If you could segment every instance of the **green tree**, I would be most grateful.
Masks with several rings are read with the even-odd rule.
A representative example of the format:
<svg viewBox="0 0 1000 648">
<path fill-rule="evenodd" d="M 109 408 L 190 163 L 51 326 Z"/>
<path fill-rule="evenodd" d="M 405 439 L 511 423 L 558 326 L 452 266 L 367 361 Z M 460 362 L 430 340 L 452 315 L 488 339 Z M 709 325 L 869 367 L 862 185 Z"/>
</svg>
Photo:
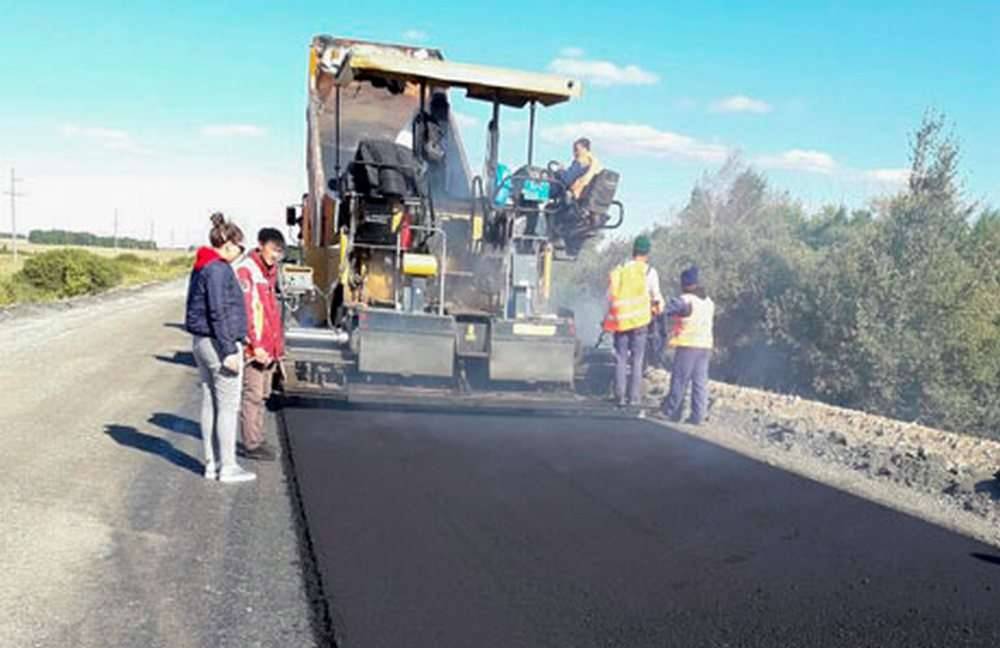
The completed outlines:
<svg viewBox="0 0 1000 648">
<path fill-rule="evenodd" d="M 829 206 L 810 216 L 788 194 L 771 190 L 765 176 L 732 157 L 716 173 L 704 175 L 695 185 L 683 210 L 648 230 L 653 242 L 652 261 L 659 271 L 665 293 L 677 294 L 679 271 L 694 263 L 701 268 L 702 282 L 717 304 L 714 378 L 801 393 L 842 405 L 963 431 L 996 435 L 1000 422 L 1000 310 L 1000 210 L 981 209 L 963 199 L 959 175 L 960 149 L 939 115 L 928 115 L 911 139 L 909 182 L 901 192 L 875 201 L 870 211 Z M 558 303 L 575 307 L 595 330 L 605 307 L 604 294 L 609 269 L 629 256 L 630 240 L 620 239 L 588 245 L 575 265 L 560 265 L 556 273 Z"/>
<path fill-rule="evenodd" d="M 929 115 L 914 135 L 911 154 L 911 174 L 908 189 L 884 203 L 872 227 L 863 228 L 834 245 L 824 261 L 771 311 L 772 332 L 795 348 L 800 371 L 817 393 L 828 400 L 901 418 L 961 429 L 987 431 L 992 415 L 983 391 L 997 386 L 995 367 L 1000 303 L 996 302 L 995 281 L 986 280 L 977 261 L 970 222 L 974 207 L 962 201 L 957 168 L 960 147 L 944 131 L 943 118 Z"/>
</svg>

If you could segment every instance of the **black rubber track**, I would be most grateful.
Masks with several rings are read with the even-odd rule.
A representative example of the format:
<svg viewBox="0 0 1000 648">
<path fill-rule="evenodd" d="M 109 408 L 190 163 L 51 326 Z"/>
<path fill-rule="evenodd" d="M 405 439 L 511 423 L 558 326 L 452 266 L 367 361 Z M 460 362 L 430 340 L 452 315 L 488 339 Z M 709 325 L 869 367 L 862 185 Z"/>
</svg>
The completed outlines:
<svg viewBox="0 0 1000 648">
<path fill-rule="evenodd" d="M 1000 646 L 1000 552 L 978 542 L 648 422 L 288 408 L 284 414 L 304 510 L 339 647 L 684 646 Z"/>
</svg>

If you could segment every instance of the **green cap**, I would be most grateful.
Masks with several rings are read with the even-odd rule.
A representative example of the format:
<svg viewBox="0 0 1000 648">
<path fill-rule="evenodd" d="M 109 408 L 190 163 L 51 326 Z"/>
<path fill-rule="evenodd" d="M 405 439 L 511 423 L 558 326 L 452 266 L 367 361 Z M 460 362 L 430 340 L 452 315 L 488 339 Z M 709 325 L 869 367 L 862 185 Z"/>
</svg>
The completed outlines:
<svg viewBox="0 0 1000 648">
<path fill-rule="evenodd" d="M 651 250 L 651 242 L 649 237 L 645 235 L 640 235 L 635 240 L 633 246 L 633 256 L 644 256 L 649 254 Z"/>
</svg>

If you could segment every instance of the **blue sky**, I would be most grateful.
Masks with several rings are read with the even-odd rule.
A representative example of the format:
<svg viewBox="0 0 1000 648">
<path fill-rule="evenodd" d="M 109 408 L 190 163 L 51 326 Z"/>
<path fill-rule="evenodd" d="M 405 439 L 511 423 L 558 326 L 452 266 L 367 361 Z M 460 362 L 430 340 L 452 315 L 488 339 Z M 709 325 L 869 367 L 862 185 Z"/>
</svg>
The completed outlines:
<svg viewBox="0 0 1000 648">
<path fill-rule="evenodd" d="M 994 44 L 1000 31 L 1000 6 L 995 2 L 689 2 L 575 3 L 506 2 L 453 4 L 448 2 L 327 2 L 213 3 L 178 1 L 171 3 L 0 3 L 0 169 L 16 165 L 27 196 L 19 207 L 19 228 L 63 226 L 109 232 L 117 207 L 125 234 L 148 235 L 152 222 L 161 245 L 202 239 L 209 211 L 222 208 L 251 229 L 281 220 L 283 205 L 299 196 L 304 186 L 304 125 L 306 48 L 313 34 L 326 33 L 441 47 L 449 59 L 541 71 L 558 71 L 584 80 L 582 100 L 539 113 L 539 158 L 564 158 L 575 135 L 590 135 L 605 165 L 620 170 L 631 230 L 639 229 L 684 203 L 694 181 L 734 150 L 767 173 L 772 183 L 813 207 L 830 201 L 859 207 L 878 194 L 893 191 L 905 174 L 908 135 L 928 108 L 945 112 L 963 146 L 962 168 L 969 198 L 1000 204 L 1000 57 Z M 456 100 L 473 166 L 480 166 L 487 106 Z M 505 113 L 504 158 L 515 165 L 523 159 L 525 114 Z M 2 204 L 0 231 L 9 227 L 9 208 Z"/>
</svg>

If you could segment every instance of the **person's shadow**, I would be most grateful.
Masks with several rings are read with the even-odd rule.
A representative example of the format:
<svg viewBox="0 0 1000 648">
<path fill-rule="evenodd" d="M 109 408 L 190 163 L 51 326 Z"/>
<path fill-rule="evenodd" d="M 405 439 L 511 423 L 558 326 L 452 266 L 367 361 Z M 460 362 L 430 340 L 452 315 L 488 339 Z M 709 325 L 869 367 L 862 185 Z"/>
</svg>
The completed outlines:
<svg viewBox="0 0 1000 648">
<path fill-rule="evenodd" d="M 181 417 L 171 413 L 157 412 L 151 415 L 148 422 L 170 432 L 187 435 L 199 439 L 201 438 L 201 431 L 199 423 L 187 418 Z"/>
<path fill-rule="evenodd" d="M 162 362 L 189 367 L 197 367 L 192 352 L 182 351 L 174 351 L 173 356 L 161 355 L 154 355 L 155 359 Z"/>
<path fill-rule="evenodd" d="M 113 424 L 107 424 L 105 428 L 105 433 L 121 445 L 139 450 L 162 457 L 174 465 L 198 474 L 203 471 L 203 465 L 199 460 L 178 449 L 170 442 L 164 439 L 138 431 L 135 427 Z"/>
</svg>

